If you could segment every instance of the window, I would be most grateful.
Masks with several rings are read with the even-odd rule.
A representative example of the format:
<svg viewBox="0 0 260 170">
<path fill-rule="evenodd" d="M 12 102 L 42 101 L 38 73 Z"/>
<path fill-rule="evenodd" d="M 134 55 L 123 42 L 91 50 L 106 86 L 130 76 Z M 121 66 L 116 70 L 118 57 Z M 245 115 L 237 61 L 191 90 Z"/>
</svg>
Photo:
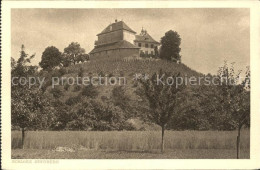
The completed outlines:
<svg viewBox="0 0 260 170">
<path fill-rule="evenodd" d="M 145 51 L 145 54 L 148 55 L 148 51 Z"/>
<path fill-rule="evenodd" d="M 148 44 L 145 44 L 145 48 L 148 48 Z"/>
<path fill-rule="evenodd" d="M 138 43 L 138 47 L 141 47 L 141 43 Z"/>
<path fill-rule="evenodd" d="M 154 55 L 153 51 L 151 51 L 151 55 Z"/>
<path fill-rule="evenodd" d="M 155 45 L 151 44 L 151 48 L 154 48 L 154 46 Z"/>
</svg>

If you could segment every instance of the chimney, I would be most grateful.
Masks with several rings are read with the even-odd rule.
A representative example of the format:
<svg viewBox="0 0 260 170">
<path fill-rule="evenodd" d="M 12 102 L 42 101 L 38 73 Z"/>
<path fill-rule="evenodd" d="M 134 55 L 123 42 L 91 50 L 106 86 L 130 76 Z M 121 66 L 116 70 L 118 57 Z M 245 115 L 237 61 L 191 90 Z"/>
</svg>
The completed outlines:
<svg viewBox="0 0 260 170">
<path fill-rule="evenodd" d="M 117 19 L 115 19 L 115 23 L 117 23 Z"/>
</svg>

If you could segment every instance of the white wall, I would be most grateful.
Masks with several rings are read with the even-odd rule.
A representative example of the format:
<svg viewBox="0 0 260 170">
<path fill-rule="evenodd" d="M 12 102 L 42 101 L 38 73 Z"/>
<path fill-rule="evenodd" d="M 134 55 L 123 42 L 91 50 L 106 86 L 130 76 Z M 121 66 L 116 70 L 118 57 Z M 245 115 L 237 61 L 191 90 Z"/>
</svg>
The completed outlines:
<svg viewBox="0 0 260 170">
<path fill-rule="evenodd" d="M 123 39 L 133 44 L 134 44 L 135 36 L 135 34 L 125 30 L 123 30 Z"/>
<path fill-rule="evenodd" d="M 150 43 L 139 42 L 135 42 L 135 45 L 139 47 L 138 44 L 139 43 L 141 43 L 140 53 L 142 51 L 145 53 L 147 50 L 148 54 L 151 54 L 152 51 L 154 55 L 155 54 L 154 49 L 155 48 L 151 48 L 151 44 L 154 44 L 154 47 L 157 46 L 159 50 L 158 44 Z M 145 47 L 145 44 L 148 44 L 148 48 Z"/>
</svg>

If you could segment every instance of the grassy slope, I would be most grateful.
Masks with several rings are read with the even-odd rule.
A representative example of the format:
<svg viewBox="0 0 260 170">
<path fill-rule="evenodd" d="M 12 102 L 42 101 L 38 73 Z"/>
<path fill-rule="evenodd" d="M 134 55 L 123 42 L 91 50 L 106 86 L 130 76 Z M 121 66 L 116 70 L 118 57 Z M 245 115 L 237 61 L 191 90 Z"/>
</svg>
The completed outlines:
<svg viewBox="0 0 260 170">
<path fill-rule="evenodd" d="M 75 77 L 78 75 L 80 68 L 83 68 L 83 77 L 86 76 L 90 77 L 91 76 L 98 76 L 101 72 L 107 76 L 112 75 L 116 77 L 125 77 L 127 81 L 127 85 L 125 87 L 127 90 L 127 94 L 131 97 L 136 98 L 136 96 L 133 96 L 133 92 L 135 89 L 133 86 L 134 82 L 133 79 L 135 74 L 139 74 L 140 73 L 144 74 L 151 75 L 156 72 L 157 72 L 161 69 L 165 70 L 164 71 L 176 73 L 180 72 L 182 76 L 196 76 L 194 77 L 202 76 L 202 74 L 195 71 L 183 64 L 177 64 L 172 62 L 168 62 L 163 60 L 146 59 L 138 60 L 113 60 L 106 59 L 102 60 L 93 60 L 89 62 L 70 66 L 67 70 L 67 74 L 63 75 L 63 77 Z M 104 96 L 109 97 L 114 86 L 110 85 L 106 86 L 98 86 L 99 95 L 98 97 Z M 60 99 L 65 102 L 69 97 L 75 96 L 79 94 L 79 91 L 74 91 L 74 86 L 70 86 L 69 90 L 67 91 L 64 90 L 62 86 L 61 88 L 63 91 L 64 96 Z M 50 89 L 52 87 L 49 87 L 49 91 Z"/>
<path fill-rule="evenodd" d="M 157 72 L 161 69 L 168 72 L 176 73 L 180 72 L 182 76 L 193 76 L 197 77 L 202 75 L 183 64 L 179 64 L 158 59 L 129 59 L 124 59 L 118 60 L 112 59 L 96 60 L 94 59 L 89 62 L 73 65 L 72 65 L 66 69 L 66 74 L 62 77 L 76 77 L 80 71 L 81 67 L 83 70 L 83 76 L 97 76 L 101 73 L 107 76 L 111 75 L 117 77 L 126 77 L 127 83 L 125 87 L 127 94 L 133 102 L 138 100 L 138 96 L 134 92 L 135 90 L 133 76 L 140 73 L 144 74 L 151 75 L 156 72 Z M 77 96 L 81 90 L 75 92 L 75 86 L 70 86 L 68 90 L 64 90 L 64 86 L 59 86 L 63 93 L 63 96 L 59 99 L 65 103 L 70 97 Z M 105 86 L 99 85 L 97 88 L 99 92 L 98 99 L 104 98 L 110 98 L 112 90 L 115 86 L 111 85 Z M 138 129 L 143 127 L 140 124 Z M 49 91 L 51 90 L 51 87 L 48 87 Z M 82 84 L 81 89 L 84 88 Z M 154 130 L 158 129 L 156 126 Z"/>
</svg>

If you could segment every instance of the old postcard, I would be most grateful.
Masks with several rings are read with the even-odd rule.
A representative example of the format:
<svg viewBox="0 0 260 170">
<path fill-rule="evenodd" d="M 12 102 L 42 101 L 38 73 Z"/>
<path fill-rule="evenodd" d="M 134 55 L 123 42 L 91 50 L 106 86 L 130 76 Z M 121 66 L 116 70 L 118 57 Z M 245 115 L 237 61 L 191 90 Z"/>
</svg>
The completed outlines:
<svg viewBox="0 0 260 170">
<path fill-rule="evenodd" d="M 1 44 L 2 76 L 1 102 L 2 165 L 3 169 L 203 169 L 260 169 L 259 158 L 260 160 L 259 107 L 260 21 L 260 3 L 256 1 L 221 2 L 159 1 L 29 1 L 4 1 L 2 9 L 2 37 Z"/>
</svg>

